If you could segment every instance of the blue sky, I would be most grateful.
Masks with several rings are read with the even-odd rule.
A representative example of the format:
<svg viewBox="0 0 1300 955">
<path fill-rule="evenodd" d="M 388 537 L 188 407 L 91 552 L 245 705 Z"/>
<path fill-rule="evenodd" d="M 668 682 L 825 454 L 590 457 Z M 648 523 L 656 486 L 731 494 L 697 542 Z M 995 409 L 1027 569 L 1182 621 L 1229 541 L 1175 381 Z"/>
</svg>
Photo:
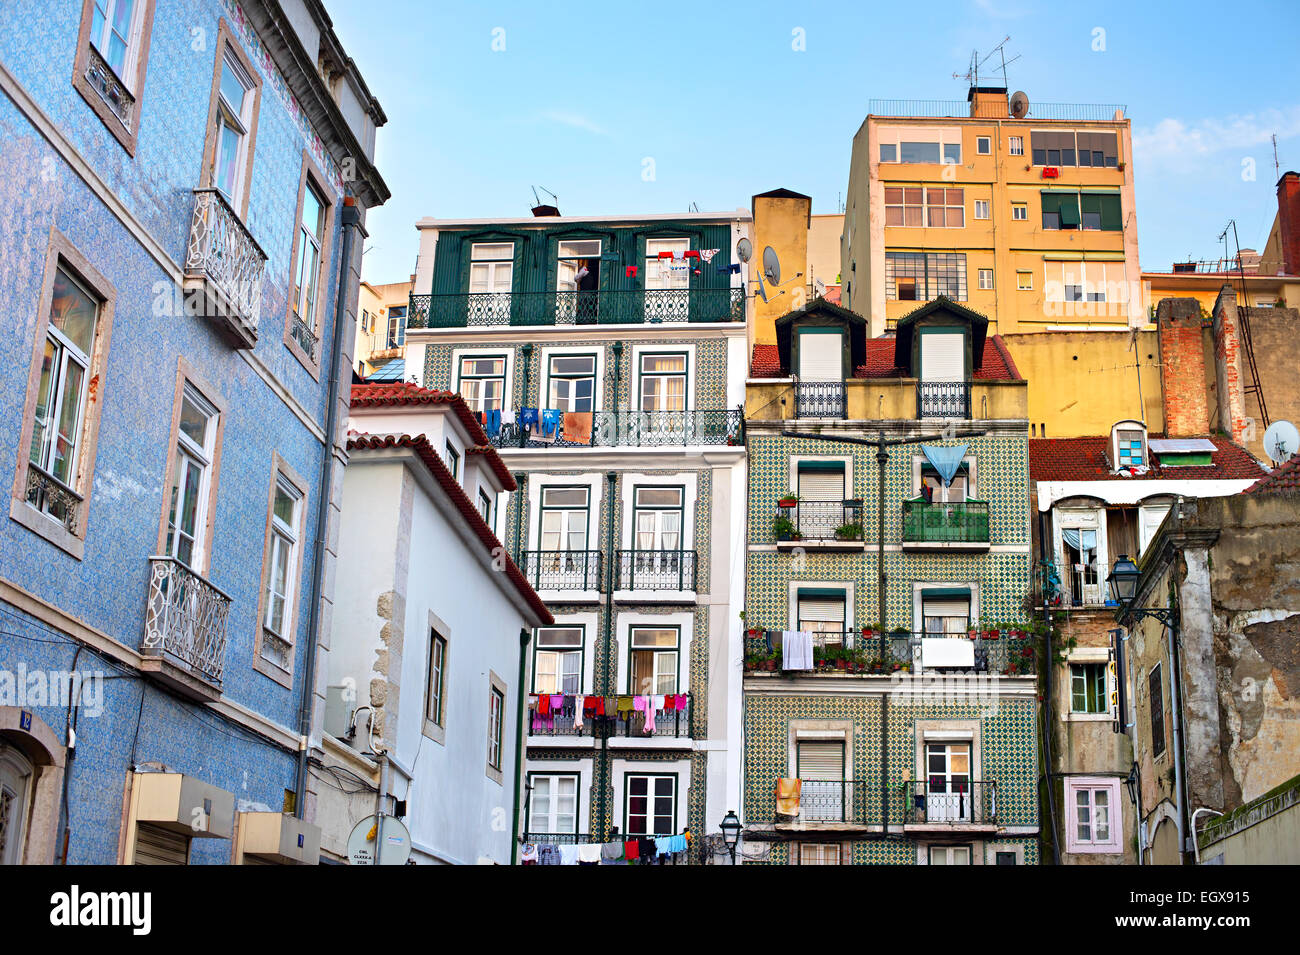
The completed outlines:
<svg viewBox="0 0 1300 955">
<path fill-rule="evenodd" d="M 412 271 L 418 245 L 413 224 L 419 217 L 502 217 L 528 214 L 534 184 L 555 191 L 564 214 L 652 213 L 748 207 L 752 194 L 781 186 L 812 195 L 814 212 L 835 212 L 846 188 L 851 141 L 871 98 L 964 99 L 970 55 L 989 50 L 1010 34 L 1008 83 L 1041 103 L 1125 103 L 1133 120 L 1140 255 L 1144 269 L 1164 269 L 1177 258 L 1215 258 L 1223 252 L 1216 236 L 1235 217 L 1243 245 L 1262 249 L 1276 210 L 1271 134 L 1277 133 L 1281 170 L 1300 167 L 1300 88 L 1294 79 L 1295 6 L 1282 2 L 1226 7 L 1220 2 L 1040 4 L 1019 0 L 877 4 L 854 2 L 639 3 L 437 2 L 414 0 L 327 0 L 336 31 L 390 118 L 378 135 L 377 162 L 394 195 L 371 214 L 364 274 L 370 282 L 401 281 Z M 795 29 L 803 30 L 805 50 L 794 50 Z M 644 179 L 645 159 L 653 159 L 654 179 Z"/>
</svg>

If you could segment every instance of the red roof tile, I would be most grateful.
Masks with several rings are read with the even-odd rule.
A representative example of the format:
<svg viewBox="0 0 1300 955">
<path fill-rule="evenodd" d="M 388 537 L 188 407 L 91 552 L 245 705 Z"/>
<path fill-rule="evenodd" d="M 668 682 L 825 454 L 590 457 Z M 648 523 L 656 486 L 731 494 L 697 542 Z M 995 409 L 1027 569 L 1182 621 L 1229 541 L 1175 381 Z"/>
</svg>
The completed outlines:
<svg viewBox="0 0 1300 955">
<path fill-rule="evenodd" d="M 350 434 L 347 443 L 348 450 L 379 450 L 389 448 L 409 448 L 417 454 L 462 515 L 493 558 L 500 554 L 505 559 L 505 573 L 520 594 L 536 613 L 543 624 L 549 625 L 554 622 L 552 615 L 522 574 L 472 503 L 458 481 L 454 478 L 428 440 L 422 435 L 380 435 Z"/>
<path fill-rule="evenodd" d="M 409 383 L 395 382 L 379 384 L 354 384 L 351 391 L 351 405 L 352 409 L 383 407 L 415 407 L 431 404 L 450 404 L 469 432 L 471 441 L 478 446 L 488 444 L 488 438 L 476 416 L 460 395 L 452 392 L 428 389 Z"/>
<path fill-rule="evenodd" d="M 467 453 L 485 456 L 488 463 L 507 491 L 514 491 L 518 488 L 516 482 L 494 447 L 487 445 L 467 447 Z"/>
<path fill-rule="evenodd" d="M 1265 493 L 1290 492 L 1300 490 L 1300 455 L 1296 455 L 1275 469 L 1269 474 L 1248 488 L 1244 493 Z"/>
<path fill-rule="evenodd" d="M 750 376 L 754 378 L 777 378 L 782 376 L 778 351 L 778 347 L 774 344 L 756 344 L 753 349 Z"/>
<path fill-rule="evenodd" d="M 1220 436 L 1210 437 L 1217 449 L 1212 456 L 1213 464 L 1208 466 L 1182 466 L 1162 468 L 1159 464 L 1159 455 L 1152 455 L 1154 465 L 1144 474 L 1125 477 L 1112 471 L 1107 456 L 1109 437 L 1104 435 L 1073 438 L 1049 439 L 1029 439 L 1029 463 L 1030 479 L 1034 481 L 1171 480 L 1242 480 L 1257 479 L 1265 472 L 1245 449 Z"/>
<path fill-rule="evenodd" d="M 905 377 L 905 369 L 894 365 L 895 339 L 891 336 L 866 340 L 866 361 L 855 369 L 854 377 L 859 379 Z M 1021 380 L 1018 371 L 1000 336 L 991 336 L 985 340 L 982 367 L 975 372 L 974 380 Z M 751 378 L 777 378 L 786 376 L 779 363 L 777 345 L 755 344 L 753 351 L 750 374 Z"/>
</svg>

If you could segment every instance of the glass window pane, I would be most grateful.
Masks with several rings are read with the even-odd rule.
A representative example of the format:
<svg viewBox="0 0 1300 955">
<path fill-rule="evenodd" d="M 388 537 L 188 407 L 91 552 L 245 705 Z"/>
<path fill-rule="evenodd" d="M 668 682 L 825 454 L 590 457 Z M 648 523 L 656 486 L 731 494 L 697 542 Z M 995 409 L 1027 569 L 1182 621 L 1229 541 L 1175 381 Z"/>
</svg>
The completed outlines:
<svg viewBox="0 0 1300 955">
<path fill-rule="evenodd" d="M 53 457 L 49 467 L 51 473 L 66 484 L 71 484 L 73 475 L 80 416 L 80 407 L 84 369 L 69 359 L 65 364 L 65 379 L 63 383 Z"/>
<path fill-rule="evenodd" d="M 273 509 L 274 516 L 292 529 L 295 525 L 295 514 L 297 503 L 297 497 L 289 492 L 283 485 L 277 483 L 275 494 Z"/>
<path fill-rule="evenodd" d="M 54 282 L 48 323 L 64 334 L 78 350 L 88 357 L 91 352 L 97 314 L 97 303 L 84 292 L 62 269 L 57 269 Z"/>
<path fill-rule="evenodd" d="M 199 447 L 206 450 L 208 427 L 210 416 L 193 401 L 187 393 L 183 398 L 179 426 L 182 433 Z"/>
<path fill-rule="evenodd" d="M 53 411 L 54 393 L 56 373 L 60 350 L 53 342 L 47 339 L 42 360 L 35 411 L 30 454 L 31 460 L 41 467 L 49 467 L 46 457 L 49 435 L 48 428 L 49 418 Z"/>
<path fill-rule="evenodd" d="M 678 634 L 676 629 L 662 628 L 636 628 L 632 630 L 631 639 L 632 647 L 676 647 Z"/>
<path fill-rule="evenodd" d="M 227 59 L 223 64 L 222 74 L 220 82 L 220 94 L 237 116 L 243 117 L 244 98 L 247 94 L 245 84 L 238 74 L 233 64 Z"/>
</svg>

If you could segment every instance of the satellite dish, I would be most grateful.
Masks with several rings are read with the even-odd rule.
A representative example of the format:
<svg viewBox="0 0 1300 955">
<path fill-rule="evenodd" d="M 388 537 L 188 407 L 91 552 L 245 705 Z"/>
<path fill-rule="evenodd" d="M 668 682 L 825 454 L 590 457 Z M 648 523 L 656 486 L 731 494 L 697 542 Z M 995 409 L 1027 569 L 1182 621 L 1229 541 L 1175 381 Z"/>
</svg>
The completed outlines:
<svg viewBox="0 0 1300 955">
<path fill-rule="evenodd" d="M 1265 451 L 1271 460 L 1279 464 L 1286 462 L 1300 450 L 1300 432 L 1290 421 L 1280 420 L 1271 424 L 1265 433 L 1263 441 Z"/>
<path fill-rule="evenodd" d="M 738 240 L 736 249 L 737 257 L 741 263 L 748 263 L 752 256 L 752 244 L 748 238 L 743 237 Z"/>
<path fill-rule="evenodd" d="M 360 820 L 351 832 L 347 845 L 349 861 L 351 865 L 375 865 L 377 855 L 379 865 L 405 865 L 411 853 L 411 843 L 408 829 L 400 820 L 392 816 L 377 817 L 373 814 Z"/>
<path fill-rule="evenodd" d="M 760 273 L 757 279 L 758 287 L 758 293 L 761 297 L 764 303 L 768 303 L 768 298 L 764 284 L 762 274 Z"/>
<path fill-rule="evenodd" d="M 1009 106 L 1010 113 L 1014 118 L 1021 119 L 1025 117 L 1029 111 L 1029 101 L 1026 94 L 1022 91 L 1017 91 L 1011 95 Z"/>
<path fill-rule="evenodd" d="M 776 252 L 770 245 L 764 248 L 763 259 L 763 274 L 767 279 L 769 283 L 775 286 L 780 284 L 780 263 Z"/>
</svg>

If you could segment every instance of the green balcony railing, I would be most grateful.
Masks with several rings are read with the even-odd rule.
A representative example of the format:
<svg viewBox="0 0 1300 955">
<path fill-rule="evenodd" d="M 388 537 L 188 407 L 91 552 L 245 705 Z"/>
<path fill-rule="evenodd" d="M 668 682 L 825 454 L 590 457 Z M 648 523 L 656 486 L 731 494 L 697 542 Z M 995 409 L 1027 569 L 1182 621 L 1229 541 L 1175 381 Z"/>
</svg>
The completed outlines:
<svg viewBox="0 0 1300 955">
<path fill-rule="evenodd" d="M 928 503 L 923 500 L 902 501 L 903 543 L 990 543 L 988 502 L 972 500 L 959 503 Z"/>
<path fill-rule="evenodd" d="M 745 321 L 745 292 L 743 288 L 719 288 L 715 289 L 623 290 L 463 293 L 410 295 L 407 328 L 441 328 L 483 326 L 533 326 L 605 324 L 714 323 L 737 323 Z"/>
</svg>

